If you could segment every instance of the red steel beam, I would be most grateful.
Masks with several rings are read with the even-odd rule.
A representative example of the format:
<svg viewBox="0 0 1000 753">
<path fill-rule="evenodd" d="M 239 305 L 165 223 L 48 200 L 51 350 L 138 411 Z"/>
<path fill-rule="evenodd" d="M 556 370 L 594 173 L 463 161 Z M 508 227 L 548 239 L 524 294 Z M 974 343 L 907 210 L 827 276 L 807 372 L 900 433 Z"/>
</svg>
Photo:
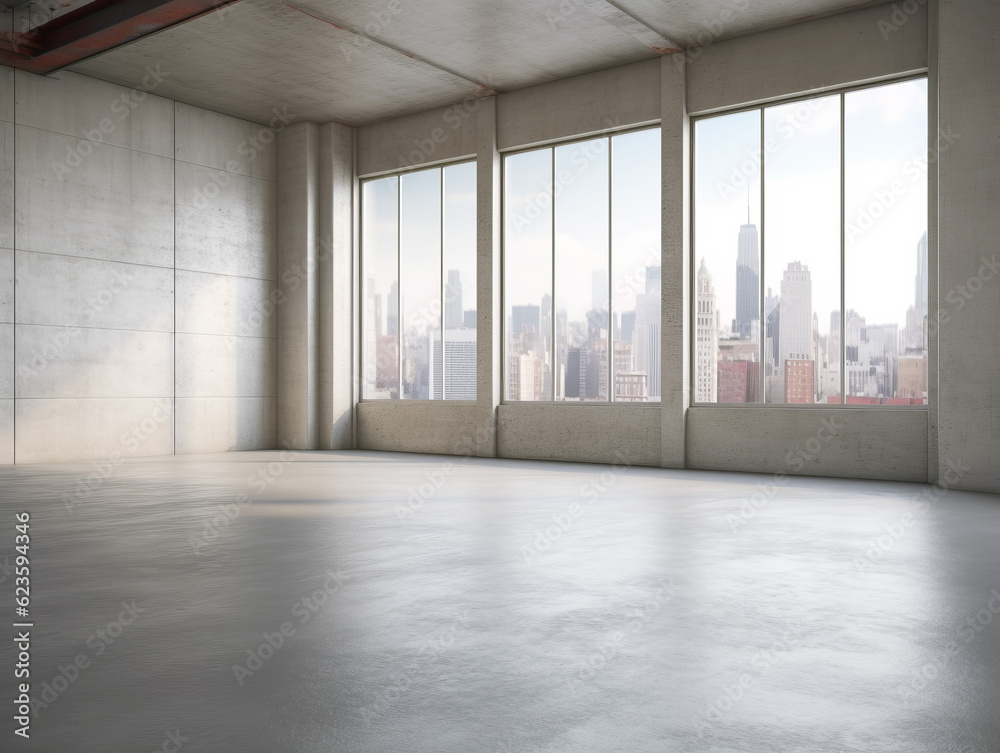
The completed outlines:
<svg viewBox="0 0 1000 753">
<path fill-rule="evenodd" d="M 38 74 L 48 73 L 178 24 L 189 21 L 239 1 L 235 0 L 95 0 L 30 31 L 0 34 L 0 63 Z"/>
</svg>

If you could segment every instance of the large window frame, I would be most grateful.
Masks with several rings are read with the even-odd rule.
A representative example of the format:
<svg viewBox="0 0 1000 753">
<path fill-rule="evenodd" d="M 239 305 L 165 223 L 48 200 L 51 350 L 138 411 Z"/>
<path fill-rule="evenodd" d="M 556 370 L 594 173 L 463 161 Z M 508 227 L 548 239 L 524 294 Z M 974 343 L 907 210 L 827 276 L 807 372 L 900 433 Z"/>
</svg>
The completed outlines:
<svg viewBox="0 0 1000 753">
<path fill-rule="evenodd" d="M 846 402 L 847 373 L 846 362 L 847 341 L 846 332 L 846 227 L 845 172 L 846 164 L 845 97 L 850 93 L 909 81 L 930 80 L 926 71 L 859 84 L 836 87 L 816 93 L 780 97 L 760 103 L 702 113 L 690 116 L 690 140 L 688 151 L 691 166 L 688 189 L 691 197 L 688 216 L 690 230 L 689 251 L 690 276 L 689 283 L 690 299 L 688 309 L 691 325 L 688 341 L 689 363 L 688 383 L 692 396 L 690 406 L 699 408 L 767 410 L 784 409 L 803 410 L 819 410 L 928 411 L 928 403 L 911 405 L 851 403 Z M 840 403 L 781 403 L 762 400 L 754 402 L 704 402 L 694 400 L 698 378 L 696 323 L 698 315 L 696 216 L 696 122 L 703 120 L 746 112 L 760 112 L 760 135 L 759 146 L 761 158 L 759 169 L 760 211 L 759 246 L 760 264 L 758 309 L 761 333 L 758 344 L 758 385 L 763 395 L 765 381 L 764 334 L 766 228 L 765 161 L 766 147 L 765 112 L 767 108 L 835 96 L 839 97 L 840 227 L 840 333 L 839 344 L 840 360 Z M 932 363 L 928 356 L 926 367 L 929 372 Z M 928 213 L 928 231 L 933 217 Z M 928 128 L 928 140 L 933 136 Z"/>
<path fill-rule="evenodd" d="M 613 138 L 620 136 L 657 129 L 661 135 L 658 143 L 662 144 L 661 123 L 657 121 L 623 128 L 505 150 L 501 150 L 500 212 L 496 220 L 500 226 L 500 330 L 500 365 L 501 369 L 500 404 L 522 406 L 580 405 L 585 406 L 633 406 L 639 409 L 646 407 L 660 408 L 663 399 L 640 401 L 614 400 L 614 378 L 615 374 L 614 339 L 611 333 L 615 310 L 614 305 L 613 211 L 614 207 Z M 556 149 L 606 138 L 608 153 L 608 325 L 609 330 L 607 368 L 608 398 L 604 400 L 556 400 L 554 385 L 552 398 L 547 400 L 515 400 L 507 398 L 509 376 L 507 372 L 508 352 L 506 265 L 507 233 L 506 225 L 507 211 L 507 157 L 548 149 L 552 150 L 551 167 L 552 186 L 556 186 Z M 553 219 L 551 231 L 551 275 L 550 349 L 554 368 L 556 364 L 556 332 L 557 328 L 556 279 L 555 210 L 553 206 Z M 661 148 L 654 156 L 660 166 L 659 175 L 662 184 Z M 662 271 L 662 218 L 660 223 L 660 267 Z M 662 363 L 657 365 L 662 381 Z M 659 317 L 662 323 L 663 312 L 661 304 Z"/>
<path fill-rule="evenodd" d="M 444 362 L 446 358 L 445 337 L 445 313 L 448 270 L 445 263 L 445 169 L 461 165 L 472 165 L 474 169 L 478 168 L 477 159 L 468 157 L 435 164 L 414 166 L 410 168 L 361 177 L 358 181 L 358 233 L 359 337 L 358 352 L 359 403 L 388 404 L 426 404 L 475 405 L 478 398 L 456 399 L 447 397 L 447 380 Z M 439 244 L 438 258 L 441 268 L 439 291 L 440 310 L 438 314 L 441 338 L 441 397 L 416 398 L 403 396 L 404 344 L 402 285 L 402 180 L 404 176 L 432 170 L 440 171 Z M 369 397 L 365 395 L 367 359 L 371 356 L 366 349 L 367 322 L 365 309 L 366 289 L 366 268 L 364 192 L 365 184 L 387 178 L 397 178 L 396 239 L 396 278 L 397 290 L 396 313 L 396 350 L 397 394 L 395 398 Z M 478 274 L 473 299 L 478 288 Z M 478 343 L 478 326 L 476 339 Z"/>
</svg>

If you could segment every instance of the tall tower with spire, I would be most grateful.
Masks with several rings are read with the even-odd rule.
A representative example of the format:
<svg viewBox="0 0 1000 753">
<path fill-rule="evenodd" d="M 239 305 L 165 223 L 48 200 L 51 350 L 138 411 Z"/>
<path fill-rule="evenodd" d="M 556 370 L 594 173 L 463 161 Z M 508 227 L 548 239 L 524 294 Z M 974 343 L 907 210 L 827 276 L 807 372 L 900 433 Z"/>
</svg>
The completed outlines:
<svg viewBox="0 0 1000 753">
<path fill-rule="evenodd" d="M 695 402 L 718 402 L 718 376 L 717 371 L 718 335 L 716 309 L 716 298 L 712 278 L 702 257 L 697 275 L 696 318 L 696 369 Z"/>
<path fill-rule="evenodd" d="M 736 317 L 733 324 L 733 331 L 741 340 L 749 340 L 754 330 L 752 322 L 759 320 L 760 285 L 759 268 L 759 248 L 758 229 L 750 220 L 749 192 L 748 191 L 747 223 L 741 226 L 739 232 L 736 283 Z"/>
</svg>

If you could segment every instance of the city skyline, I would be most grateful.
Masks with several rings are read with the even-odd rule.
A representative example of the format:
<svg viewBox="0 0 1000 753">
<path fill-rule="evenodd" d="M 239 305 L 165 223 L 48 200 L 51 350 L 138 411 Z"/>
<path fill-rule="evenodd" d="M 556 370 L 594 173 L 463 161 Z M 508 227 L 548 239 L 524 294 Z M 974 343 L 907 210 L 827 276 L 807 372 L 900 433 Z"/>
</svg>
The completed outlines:
<svg viewBox="0 0 1000 753">
<path fill-rule="evenodd" d="M 840 224 L 840 108 L 838 95 L 764 108 L 763 155 L 760 110 L 703 118 L 695 122 L 694 259 L 705 257 L 713 267 L 721 320 L 736 319 L 736 301 L 724 292 L 737 289 L 737 269 L 718 264 L 719 254 L 731 255 L 733 228 L 750 223 L 761 229 L 761 174 L 766 182 L 767 215 L 760 241 L 765 259 L 765 288 L 780 289 L 780 274 L 792 260 L 807 264 L 816 277 L 832 284 L 815 291 L 818 311 L 839 309 L 840 237 L 844 232 L 847 308 L 865 302 L 874 320 L 902 321 L 911 302 L 911 287 L 880 289 L 879 281 L 890 278 L 893 269 L 909 257 L 927 225 L 926 160 L 926 80 L 920 79 L 852 91 L 845 94 L 845 229 Z"/>
<path fill-rule="evenodd" d="M 865 317 L 864 312 L 848 309 L 843 318 L 846 335 L 841 352 L 841 312 L 838 308 L 821 317 L 812 304 L 813 281 L 808 265 L 793 260 L 782 273 L 782 284 L 777 296 L 770 291 L 764 306 L 766 322 L 762 342 L 758 342 L 757 331 L 746 338 L 735 320 L 728 326 L 718 315 L 712 273 L 702 257 L 696 277 L 695 314 L 695 361 L 694 402 L 755 402 L 763 398 L 765 402 L 883 402 L 902 403 L 925 402 L 927 385 L 926 340 L 926 279 L 927 241 L 925 232 L 916 245 L 912 269 L 912 288 L 906 283 L 907 272 L 899 270 L 897 282 L 913 291 L 905 322 L 877 322 Z M 745 225 L 740 226 L 736 267 L 741 265 Z M 819 321 L 829 321 L 829 335 L 820 334 Z M 762 368 L 764 375 L 764 395 L 760 393 L 757 381 Z M 840 396 L 842 369 L 848 396 Z M 726 391 L 720 391 L 720 383 L 726 383 Z"/>
</svg>

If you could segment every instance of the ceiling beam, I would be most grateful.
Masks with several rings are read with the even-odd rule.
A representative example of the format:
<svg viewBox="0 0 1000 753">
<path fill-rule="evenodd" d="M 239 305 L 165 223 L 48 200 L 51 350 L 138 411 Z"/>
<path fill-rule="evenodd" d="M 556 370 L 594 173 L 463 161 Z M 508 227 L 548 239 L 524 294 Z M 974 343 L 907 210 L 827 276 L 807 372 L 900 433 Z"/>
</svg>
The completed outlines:
<svg viewBox="0 0 1000 753">
<path fill-rule="evenodd" d="M 641 44 L 662 55 L 673 54 L 683 51 L 681 46 L 668 39 L 609 0 L 575 0 L 576 4 L 586 9 L 592 14 L 613 26 L 631 37 Z"/>
<path fill-rule="evenodd" d="M 27 32 L 8 32 L 0 34 L 0 63 L 37 74 L 46 74 L 178 24 L 186 22 L 238 1 L 234 0 L 95 0 Z"/>
<path fill-rule="evenodd" d="M 403 48 L 394 45 L 384 40 L 369 34 L 356 26 L 332 18 L 326 15 L 318 15 L 314 12 L 308 11 L 286 1 L 285 5 L 318 21 L 326 23 L 388 49 L 425 64 L 438 71 L 448 75 L 468 82 L 478 87 L 477 98 L 497 94 L 496 90 L 480 81 L 474 80 L 465 75 Z"/>
</svg>

